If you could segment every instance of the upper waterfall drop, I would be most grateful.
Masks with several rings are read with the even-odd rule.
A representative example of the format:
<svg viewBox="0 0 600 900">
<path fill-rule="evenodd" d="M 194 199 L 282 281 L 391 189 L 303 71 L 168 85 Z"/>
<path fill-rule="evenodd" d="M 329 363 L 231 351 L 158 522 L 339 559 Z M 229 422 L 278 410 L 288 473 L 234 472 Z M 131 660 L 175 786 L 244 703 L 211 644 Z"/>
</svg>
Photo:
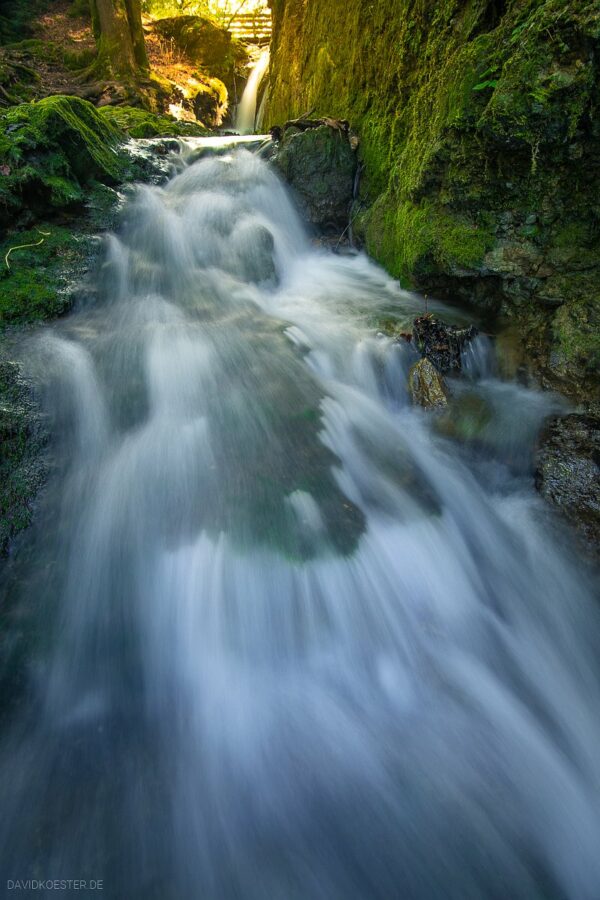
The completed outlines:
<svg viewBox="0 0 600 900">
<path fill-rule="evenodd" d="M 252 70 L 241 100 L 237 110 L 236 119 L 236 127 L 240 134 L 252 134 L 255 129 L 255 125 L 258 91 L 269 65 L 270 58 L 270 54 L 269 50 L 265 50 L 261 54 Z"/>
</svg>

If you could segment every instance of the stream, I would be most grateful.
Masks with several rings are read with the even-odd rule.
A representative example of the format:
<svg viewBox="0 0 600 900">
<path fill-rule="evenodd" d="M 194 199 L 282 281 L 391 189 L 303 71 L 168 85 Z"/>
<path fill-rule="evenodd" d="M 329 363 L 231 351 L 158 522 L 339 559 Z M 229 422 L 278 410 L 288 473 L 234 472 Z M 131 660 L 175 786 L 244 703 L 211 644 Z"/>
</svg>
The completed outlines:
<svg viewBox="0 0 600 900">
<path fill-rule="evenodd" d="M 454 382 L 454 405 L 466 397 L 486 411 L 476 440 L 456 441 L 450 418 L 413 407 L 407 392 L 407 372 L 418 357 L 410 344 L 379 334 L 377 319 L 390 316 L 407 327 L 424 306 L 362 254 L 337 254 L 313 245 L 286 190 L 264 160 L 241 145 L 220 153 L 217 140 L 188 139 L 172 157 L 173 175 L 165 185 L 138 186 L 92 280 L 88 299 L 66 318 L 27 337 L 23 353 L 52 428 L 52 475 L 9 588 L 12 602 L 35 611 L 24 696 L 0 744 L 0 873 L 3 879 L 102 879 L 102 897 L 124 900 L 597 900 L 600 895 L 600 669 L 598 610 L 589 575 L 533 490 L 532 457 L 538 428 L 561 401 L 498 377 L 493 344 L 481 335 L 464 354 L 462 377 Z M 34 896 L 63 896 L 59 890 L 38 890 Z M 433 304 L 446 317 L 461 315 Z"/>
</svg>

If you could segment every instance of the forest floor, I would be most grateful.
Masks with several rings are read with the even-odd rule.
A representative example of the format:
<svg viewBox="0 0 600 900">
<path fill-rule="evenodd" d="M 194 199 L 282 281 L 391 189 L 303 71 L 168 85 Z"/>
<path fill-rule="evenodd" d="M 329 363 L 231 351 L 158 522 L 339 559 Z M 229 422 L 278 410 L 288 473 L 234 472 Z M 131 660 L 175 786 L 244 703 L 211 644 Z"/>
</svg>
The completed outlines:
<svg viewBox="0 0 600 900">
<path fill-rule="evenodd" d="M 18 72 L 30 70 L 33 74 L 19 100 L 36 100 L 59 93 L 91 99 L 100 105 L 111 102 L 111 95 L 96 97 L 98 85 L 86 78 L 85 71 L 93 60 L 96 47 L 89 16 L 74 14 L 71 0 L 59 0 L 38 16 L 32 25 L 30 38 L 0 48 L 0 84 L 3 68 L 14 69 Z M 168 80 L 185 95 L 188 86 L 194 83 L 194 76 L 198 69 L 173 42 L 163 39 L 154 31 L 152 17 L 145 16 L 143 21 L 148 56 L 152 72 L 160 78 Z"/>
<path fill-rule="evenodd" d="M 38 99 L 56 94 L 66 94 L 83 95 L 82 82 L 79 70 L 90 62 L 95 51 L 95 44 L 89 18 L 85 16 L 74 16 L 70 10 L 71 4 L 66 0 L 61 0 L 36 18 L 31 28 L 30 36 L 25 40 L 0 47 L 0 68 L 15 69 L 17 73 L 30 70 L 33 76 L 27 80 L 27 93 L 22 99 Z"/>
</svg>

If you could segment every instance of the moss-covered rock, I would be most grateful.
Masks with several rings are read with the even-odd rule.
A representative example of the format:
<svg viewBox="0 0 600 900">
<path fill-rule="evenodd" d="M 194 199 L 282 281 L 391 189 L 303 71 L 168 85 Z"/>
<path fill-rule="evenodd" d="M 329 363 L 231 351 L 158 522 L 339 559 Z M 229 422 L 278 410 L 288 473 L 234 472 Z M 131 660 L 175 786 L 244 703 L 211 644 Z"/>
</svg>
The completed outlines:
<svg viewBox="0 0 600 900">
<path fill-rule="evenodd" d="M 44 223 L 28 231 L 14 232 L 0 247 L 0 328 L 54 318 L 66 312 L 71 307 L 71 296 L 66 278 L 67 269 L 74 270 L 81 257 L 81 245 L 87 238 L 76 236 L 70 229 L 51 223 Z"/>
<path fill-rule="evenodd" d="M 405 283 L 451 298 L 462 298 L 526 321 L 541 315 L 546 341 L 538 362 L 569 393 L 580 377 L 583 355 L 596 359 L 591 327 L 600 290 L 600 121 L 595 113 L 600 104 L 600 9 L 597 0 L 517 0 L 509 5 L 479 0 L 467 4 L 452 0 L 414 4 L 406 0 L 333 0 L 325 5 L 312 0 L 277 0 L 273 3 L 274 35 L 267 121 L 270 126 L 314 108 L 317 114 L 348 118 L 360 134 L 364 170 L 360 205 L 355 211 L 355 233 L 362 237 L 369 251 Z"/>
<path fill-rule="evenodd" d="M 353 194 L 353 187 L 356 168 L 356 155 L 353 151 L 346 135 L 326 125 L 303 131 L 289 128 L 286 132 L 273 162 L 295 192 L 306 219 L 316 227 L 325 230 L 329 227 L 335 230 L 342 230 L 348 223 Z"/>
<path fill-rule="evenodd" d="M 484 398 L 472 391 L 461 391 L 454 396 L 451 403 L 441 416 L 436 419 L 435 427 L 438 432 L 446 437 L 465 443 L 486 442 L 486 430 L 492 420 L 492 410 Z"/>
<path fill-rule="evenodd" d="M 126 174 L 127 162 L 120 150 L 123 134 L 88 102 L 75 97 L 53 96 L 35 103 L 19 105 L 0 112 L 0 225 L 10 223 L 25 208 L 39 214 L 46 214 L 48 207 L 59 209 L 83 202 L 84 197 L 83 188 L 94 180 L 109 184 L 117 183 Z"/>
<path fill-rule="evenodd" d="M 234 93 L 233 89 L 237 74 L 248 62 L 248 54 L 244 46 L 233 38 L 230 32 L 221 25 L 207 17 L 190 15 L 183 15 L 158 20 L 153 24 L 154 31 L 164 41 L 169 43 L 180 51 L 195 65 L 199 66 L 207 73 L 223 82 L 230 93 Z"/>
<path fill-rule="evenodd" d="M 134 138 L 170 137 L 185 136 L 202 136 L 210 133 L 207 129 L 198 124 L 183 122 L 168 115 L 158 115 L 136 107 L 107 106 L 99 110 L 101 116 L 115 128 Z"/>
</svg>

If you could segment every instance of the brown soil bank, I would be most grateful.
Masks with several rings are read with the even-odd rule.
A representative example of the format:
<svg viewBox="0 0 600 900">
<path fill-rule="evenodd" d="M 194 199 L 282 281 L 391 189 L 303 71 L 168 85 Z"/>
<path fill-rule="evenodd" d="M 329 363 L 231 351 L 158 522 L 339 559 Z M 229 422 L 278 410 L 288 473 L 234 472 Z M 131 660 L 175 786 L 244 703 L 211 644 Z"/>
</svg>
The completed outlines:
<svg viewBox="0 0 600 900">
<path fill-rule="evenodd" d="M 543 382 L 579 399 L 598 400 L 600 361 L 600 94 L 598 76 L 600 37 L 600 3 L 577 0 L 516 0 L 512 2 L 379 0 L 376 4 L 357 0 L 273 0 L 274 32 L 268 119 L 271 125 L 315 108 L 317 114 L 348 118 L 359 132 L 365 170 L 355 224 L 369 251 L 405 284 L 470 301 L 516 319 L 521 355 Z"/>
</svg>

